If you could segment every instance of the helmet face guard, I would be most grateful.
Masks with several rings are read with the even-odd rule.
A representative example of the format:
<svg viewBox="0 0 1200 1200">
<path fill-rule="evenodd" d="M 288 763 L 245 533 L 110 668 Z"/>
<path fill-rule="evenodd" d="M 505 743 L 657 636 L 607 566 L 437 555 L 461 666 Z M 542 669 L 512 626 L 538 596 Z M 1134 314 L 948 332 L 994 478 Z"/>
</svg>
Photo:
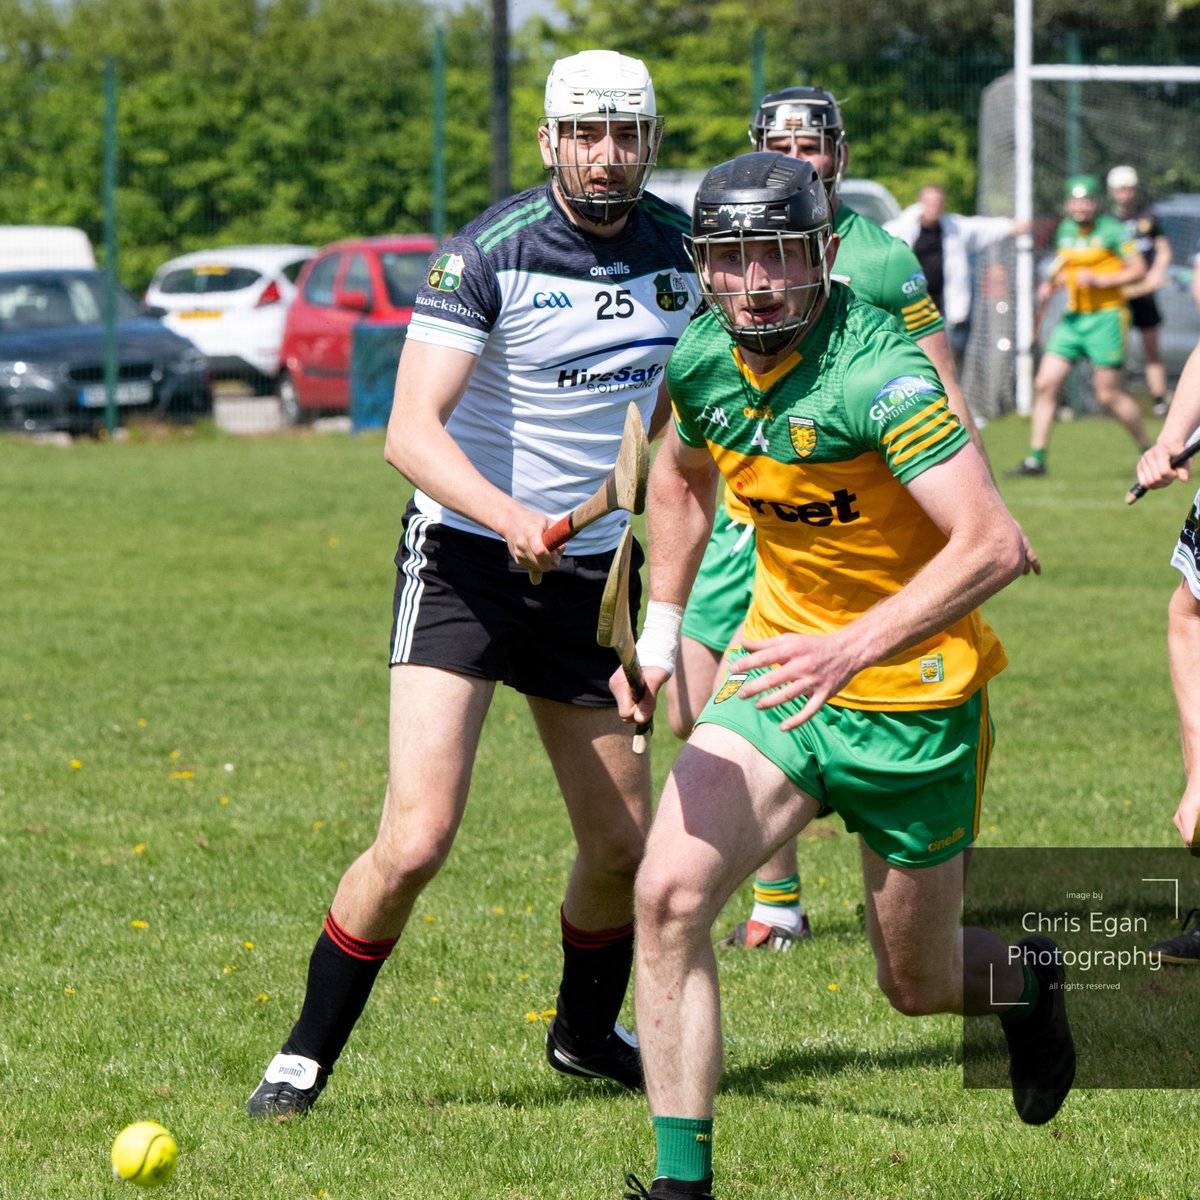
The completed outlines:
<svg viewBox="0 0 1200 1200">
<path fill-rule="evenodd" d="M 748 131 L 751 143 L 759 151 L 768 150 L 768 140 L 773 143 L 771 150 L 780 151 L 779 141 L 789 138 L 791 145 L 786 152 L 792 157 L 804 158 L 803 153 L 795 151 L 797 139 L 818 140 L 820 155 L 829 159 L 833 165 L 821 177 L 829 195 L 835 195 L 845 171 L 848 149 L 838 103 L 831 93 L 817 87 L 793 87 L 769 94 L 763 98 Z"/>
<path fill-rule="evenodd" d="M 644 194 L 646 183 L 656 162 L 663 122 L 661 116 L 647 119 L 624 113 L 598 112 L 567 117 L 547 118 L 545 122 L 553 175 L 559 191 L 567 205 L 579 216 L 596 225 L 609 225 L 628 214 Z"/>
<path fill-rule="evenodd" d="M 546 82 L 544 128 L 548 162 L 560 195 L 576 215 L 595 225 L 609 225 L 627 215 L 640 199 L 656 161 L 664 119 L 657 115 L 653 85 L 643 62 L 606 50 L 590 50 L 556 61 Z"/>
<path fill-rule="evenodd" d="M 775 356 L 796 346 L 830 290 L 828 253 L 832 232 L 827 194 L 813 166 L 777 153 L 747 154 L 712 169 L 703 179 L 697 194 L 688 249 L 697 271 L 701 292 L 718 322 L 741 348 L 764 357 Z"/>
</svg>

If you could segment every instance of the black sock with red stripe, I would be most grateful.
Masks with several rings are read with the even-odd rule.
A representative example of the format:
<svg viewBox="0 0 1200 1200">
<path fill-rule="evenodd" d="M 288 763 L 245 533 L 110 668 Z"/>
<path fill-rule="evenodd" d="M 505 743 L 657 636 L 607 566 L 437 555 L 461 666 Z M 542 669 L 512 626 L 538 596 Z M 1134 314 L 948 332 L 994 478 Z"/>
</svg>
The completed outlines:
<svg viewBox="0 0 1200 1200">
<path fill-rule="evenodd" d="M 310 959 L 306 996 L 300 1016 L 282 1048 L 282 1052 L 314 1059 L 328 1072 L 340 1054 L 365 1005 L 380 969 L 391 953 L 398 939 L 368 941 L 355 937 L 338 924 L 329 912 Z"/>
<path fill-rule="evenodd" d="M 598 931 L 585 931 L 572 926 L 560 910 L 564 966 L 557 1002 L 556 1034 L 570 1051 L 602 1040 L 611 1033 L 622 1005 L 632 969 L 634 941 L 634 927 L 632 922 L 620 928 Z"/>
</svg>

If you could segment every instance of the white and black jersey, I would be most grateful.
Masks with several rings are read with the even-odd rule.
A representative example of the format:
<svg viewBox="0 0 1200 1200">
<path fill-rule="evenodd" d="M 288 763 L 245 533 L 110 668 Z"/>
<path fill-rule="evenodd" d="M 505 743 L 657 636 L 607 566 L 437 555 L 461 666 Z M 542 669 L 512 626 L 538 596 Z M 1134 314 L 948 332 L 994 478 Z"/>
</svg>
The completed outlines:
<svg viewBox="0 0 1200 1200">
<path fill-rule="evenodd" d="M 596 491 L 615 463 L 628 402 L 635 403 L 648 426 L 669 354 L 700 301 L 695 275 L 681 239 L 690 224 L 684 212 L 650 195 L 643 196 L 619 235 L 595 237 L 571 223 L 548 183 L 504 200 L 464 227 L 433 255 L 426 283 L 418 295 L 407 338 L 472 352 L 479 358 L 464 395 L 447 422 L 447 430 L 483 477 L 527 507 L 558 519 Z M 571 554 L 590 554 L 614 548 L 628 517 L 617 511 L 572 538 Z M 417 491 L 414 502 L 421 512 L 446 526 L 494 537 L 493 533 Z"/>
</svg>

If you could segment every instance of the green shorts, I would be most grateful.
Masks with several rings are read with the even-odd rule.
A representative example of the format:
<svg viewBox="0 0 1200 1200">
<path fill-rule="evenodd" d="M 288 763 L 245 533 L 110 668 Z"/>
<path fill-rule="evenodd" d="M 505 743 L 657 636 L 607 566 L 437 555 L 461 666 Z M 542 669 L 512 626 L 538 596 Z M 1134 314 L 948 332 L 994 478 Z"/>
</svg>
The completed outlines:
<svg viewBox="0 0 1200 1200">
<path fill-rule="evenodd" d="M 766 670 L 733 673 L 702 710 L 695 724 L 714 723 L 739 734 L 774 764 L 799 788 L 840 814 L 848 831 L 860 834 L 868 846 L 888 862 L 901 867 L 929 867 L 952 858 L 972 843 L 977 835 L 983 788 L 994 737 L 985 687 L 956 707 L 894 712 L 852 709 L 827 704 L 800 729 L 781 733 L 779 723 L 804 705 L 800 698 L 766 710 L 756 709 L 755 699 L 738 699 L 737 692 L 745 680 Z"/>
<path fill-rule="evenodd" d="M 682 634 L 720 653 L 724 653 L 746 615 L 752 597 L 756 562 L 754 526 L 731 521 L 719 511 L 686 606 L 682 627 Z"/>
<path fill-rule="evenodd" d="M 1124 306 L 1090 313 L 1065 313 L 1052 332 L 1046 346 L 1046 351 L 1073 362 L 1082 357 L 1088 358 L 1097 367 L 1123 367 L 1125 358 L 1125 345 L 1129 322 L 1129 309 Z"/>
</svg>

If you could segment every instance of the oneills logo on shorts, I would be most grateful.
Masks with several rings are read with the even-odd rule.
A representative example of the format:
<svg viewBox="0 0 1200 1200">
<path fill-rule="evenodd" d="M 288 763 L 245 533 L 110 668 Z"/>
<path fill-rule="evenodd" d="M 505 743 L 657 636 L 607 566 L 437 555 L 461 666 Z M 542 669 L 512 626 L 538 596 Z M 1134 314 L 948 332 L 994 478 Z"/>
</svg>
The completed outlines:
<svg viewBox="0 0 1200 1200">
<path fill-rule="evenodd" d="M 735 696 L 749 677 L 745 672 L 729 676 L 712 699 L 714 704 L 719 704 Z"/>
<path fill-rule="evenodd" d="M 807 458 L 813 453 L 817 444 L 817 431 L 813 420 L 797 416 L 789 416 L 789 435 L 792 447 L 800 458 Z"/>
<path fill-rule="evenodd" d="M 443 292 L 453 292 L 461 285 L 465 267 L 465 260 L 461 255 L 450 253 L 439 255 L 430 269 L 427 280 L 430 287 Z"/>
<path fill-rule="evenodd" d="M 962 827 L 957 827 L 949 836 L 939 840 L 929 843 L 927 848 L 928 852 L 933 853 L 947 848 L 965 837 L 965 829 Z"/>
</svg>

